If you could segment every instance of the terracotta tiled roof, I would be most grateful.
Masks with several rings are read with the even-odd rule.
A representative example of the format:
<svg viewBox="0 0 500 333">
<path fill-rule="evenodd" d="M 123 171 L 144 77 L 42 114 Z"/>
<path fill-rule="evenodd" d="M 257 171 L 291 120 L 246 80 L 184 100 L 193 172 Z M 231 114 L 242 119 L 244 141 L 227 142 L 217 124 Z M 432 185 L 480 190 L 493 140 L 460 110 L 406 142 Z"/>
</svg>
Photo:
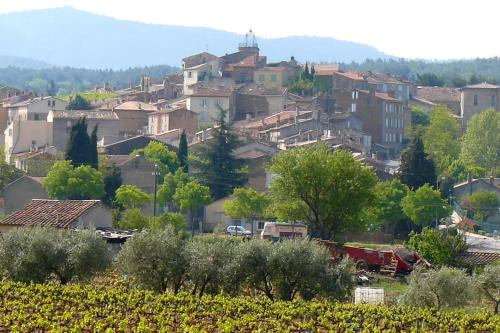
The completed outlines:
<svg viewBox="0 0 500 333">
<path fill-rule="evenodd" d="M 230 96 L 232 92 L 228 90 L 224 89 L 212 89 L 204 88 L 206 89 L 201 89 L 194 93 L 189 96 L 198 97 L 228 97 Z"/>
<path fill-rule="evenodd" d="M 320 75 L 330 76 L 340 71 L 340 67 L 338 64 L 334 64 L 332 65 L 314 65 L 315 73 L 315 75 Z"/>
<path fill-rule="evenodd" d="M 157 107 L 147 103 L 136 101 L 128 101 L 114 107 L 114 109 L 119 110 L 141 111 L 151 112 L 158 111 Z"/>
<path fill-rule="evenodd" d="M 236 63 L 228 64 L 225 69 L 227 71 L 232 71 L 236 68 L 242 68 L 240 67 L 251 68 L 255 68 L 256 66 L 256 59 L 255 55 L 251 55 Z"/>
<path fill-rule="evenodd" d="M 42 226 L 52 226 L 60 228 L 67 228 L 81 216 L 91 208 L 99 204 L 100 200 L 55 200 L 33 199 L 31 203 L 21 210 L 5 218 L 4 220 L 0 221 L 0 225 L 31 226 L 37 225 Z"/>
<path fill-rule="evenodd" d="M 265 118 L 261 120 L 252 122 L 245 125 L 242 125 L 242 127 L 249 128 L 257 128 L 268 125 L 267 126 L 275 124 L 278 122 L 278 117 L 280 122 L 284 121 L 292 117 L 296 116 L 297 112 L 298 111 L 283 111 L 281 112 Z M 299 115 L 304 115 L 311 114 L 312 116 L 312 111 L 299 111 Z"/>
<path fill-rule="evenodd" d="M 335 74 L 340 75 L 346 77 L 353 80 L 361 81 L 363 80 L 363 76 L 362 73 L 358 72 L 338 72 Z"/>
<path fill-rule="evenodd" d="M 485 265 L 497 262 L 500 262 L 500 253 L 484 252 L 466 252 L 460 256 L 459 260 L 465 263 L 472 265 Z"/>
<path fill-rule="evenodd" d="M 54 119 L 77 119 L 85 117 L 88 119 L 111 120 L 118 120 L 118 116 L 114 112 L 110 111 L 103 111 L 81 110 L 73 110 L 57 111 L 53 110 L 49 112 L 51 112 Z"/>
<path fill-rule="evenodd" d="M 450 101 L 455 102 L 460 102 L 460 90 L 457 88 L 432 87 L 431 87 L 417 87 L 416 96 L 417 98 L 432 102 L 446 102 Z"/>
<path fill-rule="evenodd" d="M 500 88 L 500 86 L 495 85 L 487 83 L 488 82 L 485 82 L 481 83 L 473 85 L 469 85 L 463 88 L 464 89 L 496 89 Z"/>
<path fill-rule="evenodd" d="M 399 100 L 390 96 L 387 93 L 377 92 L 375 94 L 376 97 L 387 101 L 396 102 L 400 102 Z"/>
</svg>

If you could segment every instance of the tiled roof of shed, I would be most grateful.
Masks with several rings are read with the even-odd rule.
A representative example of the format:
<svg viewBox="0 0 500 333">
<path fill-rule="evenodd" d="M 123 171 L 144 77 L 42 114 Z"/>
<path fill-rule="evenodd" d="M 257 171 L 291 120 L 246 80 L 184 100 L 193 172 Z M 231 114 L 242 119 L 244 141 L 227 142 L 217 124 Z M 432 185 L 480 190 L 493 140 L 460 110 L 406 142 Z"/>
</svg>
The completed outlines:
<svg viewBox="0 0 500 333">
<path fill-rule="evenodd" d="M 61 228 L 67 228 L 88 210 L 93 207 L 99 204 L 100 200 L 57 200 L 33 199 L 32 202 L 22 209 L 0 221 L 0 225 L 33 226 L 51 226 Z"/>
</svg>

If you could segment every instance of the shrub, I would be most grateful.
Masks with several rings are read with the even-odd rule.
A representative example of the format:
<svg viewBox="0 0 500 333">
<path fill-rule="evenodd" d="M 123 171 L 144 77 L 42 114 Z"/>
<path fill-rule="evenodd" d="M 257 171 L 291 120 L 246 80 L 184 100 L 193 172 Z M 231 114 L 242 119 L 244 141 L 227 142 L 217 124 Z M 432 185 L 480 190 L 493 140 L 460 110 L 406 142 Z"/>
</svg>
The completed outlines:
<svg viewBox="0 0 500 333">
<path fill-rule="evenodd" d="M 175 213 L 167 212 L 152 220 L 150 224 L 150 228 L 157 228 L 161 229 L 166 227 L 168 225 L 173 227 L 176 233 L 182 232 L 186 230 L 187 226 L 185 219 L 183 215 L 179 213 Z"/>
<path fill-rule="evenodd" d="M 463 236 L 455 230 L 446 231 L 426 228 L 420 233 L 411 233 L 409 238 L 408 247 L 413 250 L 418 252 L 419 254 L 433 265 L 442 266 L 446 265 L 451 266 L 459 265 L 457 257 L 467 249 L 467 244 Z"/>
<path fill-rule="evenodd" d="M 149 225 L 150 221 L 150 217 L 143 215 L 139 208 L 132 208 L 124 211 L 121 215 L 120 219 L 117 224 L 118 227 L 122 229 L 129 229 L 133 230 L 136 229 L 141 230 L 145 228 Z"/>
<path fill-rule="evenodd" d="M 185 277 L 186 262 L 184 252 L 184 243 L 171 226 L 166 226 L 165 228 L 152 230 L 143 231 L 127 241 L 119 255 L 117 261 L 122 270 L 132 276 L 140 287 L 158 291 L 165 291 L 168 287 L 177 293 L 180 289 Z"/>
<path fill-rule="evenodd" d="M 32 227 L 30 228 L 19 228 L 6 233 L 0 240 L 0 269 L 15 281 L 32 282 L 42 283 L 54 275 L 62 284 L 75 280 L 84 280 L 90 278 L 97 272 L 106 269 L 111 261 L 111 253 L 105 241 L 92 230 L 62 230 L 46 227 Z"/>
<path fill-rule="evenodd" d="M 401 297 L 400 301 L 404 304 L 420 307 L 432 307 L 438 309 L 461 307 L 469 303 L 473 296 L 473 286 L 471 278 L 463 271 L 455 268 L 443 267 L 438 270 L 425 271 L 424 269 L 419 268 L 413 271 L 410 276 L 408 288 Z"/>
</svg>

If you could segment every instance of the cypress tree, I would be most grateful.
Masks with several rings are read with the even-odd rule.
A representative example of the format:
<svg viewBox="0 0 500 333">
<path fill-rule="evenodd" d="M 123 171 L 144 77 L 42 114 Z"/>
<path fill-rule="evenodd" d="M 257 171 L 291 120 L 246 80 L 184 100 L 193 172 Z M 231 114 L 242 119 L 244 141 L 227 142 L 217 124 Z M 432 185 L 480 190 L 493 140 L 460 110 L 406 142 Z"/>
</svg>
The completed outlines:
<svg viewBox="0 0 500 333">
<path fill-rule="evenodd" d="M 69 141 L 67 145 L 65 159 L 67 160 L 71 160 L 74 167 L 77 167 L 84 164 L 89 164 L 90 140 L 87 131 L 87 125 L 86 118 L 84 117 L 78 120 L 72 127 L 71 129 Z"/>
<path fill-rule="evenodd" d="M 310 78 L 310 73 L 307 61 L 304 68 L 303 76 L 305 80 L 309 80 Z"/>
<path fill-rule="evenodd" d="M 185 130 L 183 130 L 180 137 L 179 145 L 179 149 L 177 155 L 179 166 L 187 173 L 189 169 L 188 162 L 188 147 L 187 138 Z"/>
<path fill-rule="evenodd" d="M 313 79 L 315 74 L 315 69 L 313 64 L 311 67 L 310 75 L 311 79 Z"/>
<path fill-rule="evenodd" d="M 245 167 L 245 160 L 235 157 L 234 154 L 235 149 L 240 145 L 237 135 L 233 132 L 232 127 L 227 123 L 225 118 L 227 111 L 220 109 L 219 126 L 212 128 L 213 138 L 207 141 L 201 151 L 198 157 L 205 162 L 199 168 L 198 176 L 201 182 L 209 186 L 212 198 L 215 200 L 225 197 L 231 194 L 234 188 L 243 186 L 247 180 L 247 171 Z"/>
<path fill-rule="evenodd" d="M 401 162 L 399 178 L 400 178 L 401 182 L 409 186 L 411 190 L 416 190 L 427 183 L 434 187 L 436 180 L 436 172 L 434 162 L 429 158 L 425 152 L 424 147 L 420 133 L 417 133 L 414 137 L 410 145 L 401 153 Z"/>
<path fill-rule="evenodd" d="M 102 197 L 103 202 L 109 206 L 112 206 L 115 198 L 116 191 L 122 184 L 122 179 L 120 170 L 114 163 L 111 168 L 106 169 L 104 176 L 104 184 L 105 194 L 103 198 Z"/>
<path fill-rule="evenodd" d="M 98 160 L 97 141 L 97 137 L 98 125 L 97 123 L 94 127 L 90 137 L 89 154 L 88 160 L 88 164 L 94 168 L 94 169 L 98 169 Z"/>
</svg>

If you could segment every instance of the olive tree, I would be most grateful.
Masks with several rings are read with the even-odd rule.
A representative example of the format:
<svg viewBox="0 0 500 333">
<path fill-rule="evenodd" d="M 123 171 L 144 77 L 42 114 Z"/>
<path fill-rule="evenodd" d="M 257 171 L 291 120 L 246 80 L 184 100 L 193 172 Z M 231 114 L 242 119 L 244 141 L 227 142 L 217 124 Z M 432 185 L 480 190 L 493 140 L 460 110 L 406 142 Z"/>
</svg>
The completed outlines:
<svg viewBox="0 0 500 333">
<path fill-rule="evenodd" d="M 494 313 L 497 314 L 499 313 L 500 301 L 500 264 L 494 264 L 488 265 L 484 268 L 483 272 L 475 277 L 476 282 L 479 290 L 489 301 L 493 303 L 494 307 Z"/>
<path fill-rule="evenodd" d="M 7 273 L 10 278 L 17 281 L 42 283 L 54 275 L 63 285 L 73 280 L 85 280 L 91 277 L 96 273 L 107 268 L 111 262 L 111 253 L 105 241 L 93 230 L 61 230 L 48 227 L 32 227 L 28 228 L 19 228 L 4 234 L 0 241 L 0 268 L 3 274 Z"/>
<path fill-rule="evenodd" d="M 439 310 L 460 307 L 470 303 L 474 295 L 473 283 L 470 277 L 463 271 L 459 269 L 446 267 L 443 267 L 438 270 L 426 270 L 418 268 L 411 273 L 408 286 L 405 292 L 401 297 L 400 302 L 404 304 L 420 307 L 432 307 Z"/>
<path fill-rule="evenodd" d="M 234 253 L 234 242 L 228 239 L 210 235 L 211 236 L 200 236 L 192 238 L 186 245 L 187 270 L 189 279 L 192 285 L 192 295 L 202 296 L 206 293 L 215 294 L 223 290 L 225 286 L 229 288 L 235 287 L 228 284 L 226 286 L 229 262 L 238 255 Z"/>
<path fill-rule="evenodd" d="M 176 293 L 179 291 L 185 279 L 186 259 L 184 253 L 184 248 L 185 244 L 180 235 L 175 232 L 174 227 L 167 226 L 163 229 L 156 229 L 143 231 L 127 241 L 120 253 L 117 260 L 118 266 L 124 272 L 132 276 L 139 286 L 143 288 L 159 291 L 164 291 L 169 288 Z"/>
</svg>

